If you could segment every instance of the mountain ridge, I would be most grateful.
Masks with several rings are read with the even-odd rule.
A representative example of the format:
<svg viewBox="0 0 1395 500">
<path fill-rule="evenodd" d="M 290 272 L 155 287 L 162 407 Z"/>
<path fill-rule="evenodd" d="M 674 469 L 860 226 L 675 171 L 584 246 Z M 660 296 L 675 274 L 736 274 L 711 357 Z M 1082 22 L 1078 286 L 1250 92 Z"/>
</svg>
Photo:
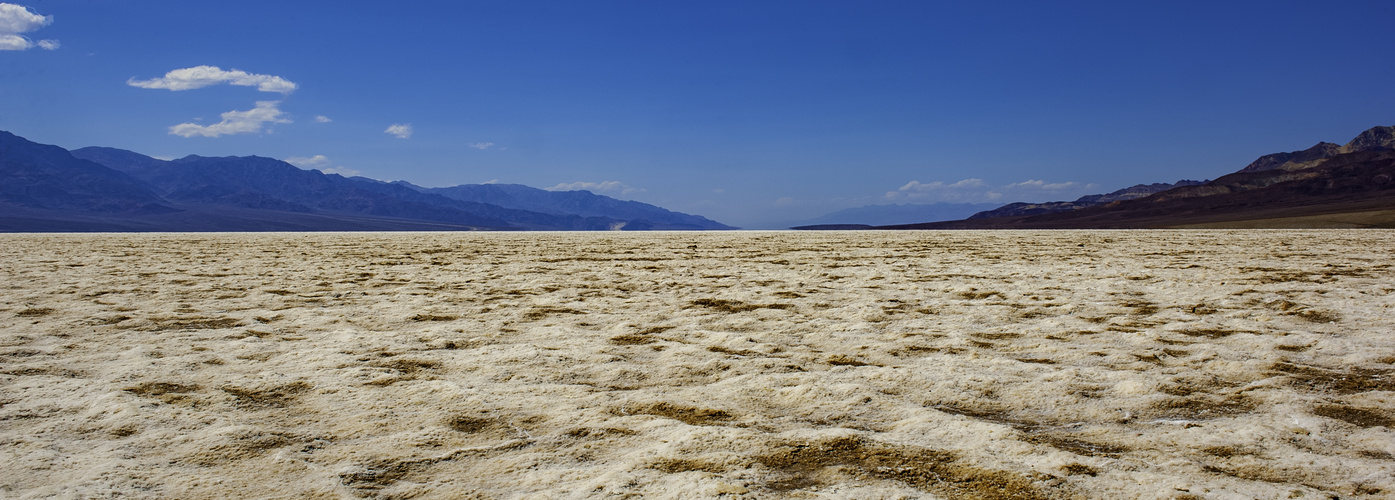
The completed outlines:
<svg viewBox="0 0 1395 500">
<path fill-rule="evenodd" d="M 426 188 L 403 181 L 395 181 L 391 183 L 426 193 L 436 194 L 460 201 L 492 204 L 507 208 L 546 213 L 612 217 L 660 224 L 677 229 L 729 229 L 733 228 L 700 216 L 671 211 L 657 206 L 635 201 L 620 200 L 596 194 L 585 190 L 563 191 L 551 191 L 518 184 L 468 184 L 437 188 Z"/>
<path fill-rule="evenodd" d="M 979 212 L 967 217 L 967 219 L 981 219 L 1007 217 L 1026 216 L 1069 211 L 1120 201 L 1141 198 L 1178 187 L 1185 186 L 1200 185 L 1209 181 L 1181 180 L 1171 184 L 1163 183 L 1139 184 L 1103 194 L 1085 195 L 1073 201 L 1065 201 L 1034 203 L 1011 203 L 995 209 Z"/>
<path fill-rule="evenodd" d="M 1336 145 L 1323 142 L 1306 150 L 1264 155 L 1244 168 L 1199 185 L 1180 186 L 1145 196 L 1065 211 L 891 226 L 879 226 L 875 229 L 979 229 L 1002 228 L 1032 229 L 1105 228 L 1230 227 L 1395 227 L 1395 140 L 1395 127 L 1379 126 L 1366 130 L 1328 157 Z"/>
<path fill-rule="evenodd" d="M 627 202 L 587 192 L 557 195 L 586 201 L 584 213 L 570 213 L 564 208 L 540 212 L 450 197 L 426 188 L 306 170 L 277 159 L 255 156 L 208 157 L 192 155 L 173 160 L 162 160 L 131 151 L 107 147 L 88 147 L 70 151 L 57 146 L 38 144 L 8 132 L 0 133 L 0 231 L 197 231 L 438 230 L 588 230 L 733 229 L 708 219 L 637 202 Z M 611 216 L 638 214 L 651 217 Z"/>
<path fill-rule="evenodd" d="M 0 203 L 33 209 L 66 210 L 100 213 L 144 213 L 174 210 L 166 205 L 162 199 L 137 180 L 128 175 L 77 157 L 57 146 L 33 143 L 8 132 L 0 131 L 0 174 L 6 181 L 0 184 Z"/>
</svg>

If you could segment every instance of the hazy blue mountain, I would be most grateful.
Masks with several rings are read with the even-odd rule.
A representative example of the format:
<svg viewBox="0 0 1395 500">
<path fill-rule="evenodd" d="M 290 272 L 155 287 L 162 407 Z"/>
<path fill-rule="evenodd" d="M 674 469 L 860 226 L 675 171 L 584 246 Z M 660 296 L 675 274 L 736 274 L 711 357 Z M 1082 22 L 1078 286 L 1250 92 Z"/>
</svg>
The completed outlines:
<svg viewBox="0 0 1395 500">
<path fill-rule="evenodd" d="M 140 179 L 153 175 L 157 171 L 167 167 L 168 161 L 155 158 L 131 151 L 107 147 L 86 147 L 71 151 L 72 156 L 94 162 L 125 173 L 135 178 Z"/>
<path fill-rule="evenodd" d="M 390 183 L 303 170 L 280 160 L 260 157 L 188 157 L 167 161 L 120 149 L 93 147 L 70 152 L 60 147 L 38 144 L 6 132 L 0 132 L 0 231 L 168 231 L 353 230 L 592 230 L 703 229 L 728 228 L 706 219 L 635 202 L 623 202 L 583 192 L 553 193 L 520 186 L 510 188 L 523 203 L 550 203 L 547 210 L 529 210 L 449 197 L 403 183 Z"/>
<path fill-rule="evenodd" d="M 193 155 L 170 161 L 160 160 L 130 152 L 108 148 L 85 148 L 74 151 L 74 155 L 100 162 L 138 178 L 168 200 L 180 203 L 295 212 L 327 211 L 445 222 L 488 228 L 506 228 L 512 226 L 507 221 L 471 213 L 444 200 L 421 201 L 419 193 L 407 189 L 395 194 L 407 194 L 407 198 L 384 192 L 381 187 L 311 170 L 303 170 L 282 161 L 263 157 L 232 157 L 210 158 Z"/>
<path fill-rule="evenodd" d="M 100 213 L 153 213 L 174 211 L 155 193 L 130 176 L 93 162 L 74 157 L 70 152 L 60 147 L 35 143 L 0 130 L 0 203 L 13 207 L 40 210 L 61 210 Z"/>
<path fill-rule="evenodd" d="M 873 205 L 844 209 L 798 223 L 799 226 L 812 225 L 844 225 L 848 224 L 881 225 L 907 224 L 921 222 L 956 220 L 963 219 L 979 212 L 996 208 L 999 204 L 987 203 L 934 203 L 930 204 L 907 204 Z"/>
<path fill-rule="evenodd" d="M 670 229 L 729 229 L 733 228 L 700 216 L 671 211 L 654 205 L 633 201 L 620 200 L 583 190 L 571 191 L 550 191 L 517 184 L 471 184 L 440 188 L 425 188 L 402 181 L 392 183 L 426 193 L 438 194 L 456 200 L 491 204 L 508 208 L 553 214 L 573 214 L 585 217 L 603 217 L 622 220 L 647 222 L 655 228 Z"/>
<path fill-rule="evenodd" d="M 493 229 L 570 230 L 602 230 L 616 228 L 651 229 L 653 224 L 600 217 L 588 217 L 571 214 L 553 214 L 506 208 L 490 204 L 457 200 L 395 184 L 300 169 L 281 160 L 259 157 L 204 157 L 193 155 L 168 162 L 110 148 L 84 148 L 74 151 L 75 155 L 110 162 L 108 166 L 135 175 L 170 201 L 298 212 L 323 211 L 441 222 Z"/>
</svg>

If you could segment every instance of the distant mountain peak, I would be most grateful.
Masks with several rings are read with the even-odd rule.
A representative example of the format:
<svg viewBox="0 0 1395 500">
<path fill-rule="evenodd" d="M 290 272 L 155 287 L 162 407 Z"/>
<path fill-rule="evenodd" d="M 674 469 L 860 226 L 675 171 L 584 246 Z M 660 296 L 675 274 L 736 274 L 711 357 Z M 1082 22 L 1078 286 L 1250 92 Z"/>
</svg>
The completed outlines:
<svg viewBox="0 0 1395 500">
<path fill-rule="evenodd" d="M 1044 228 L 1145 228 L 1152 227 L 1277 228 L 1304 227 L 1322 228 L 1395 227 L 1395 139 L 1395 127 L 1381 126 L 1366 130 L 1344 146 L 1322 142 L 1306 150 L 1264 155 L 1241 170 L 1198 185 L 1182 185 L 1142 198 L 1083 206 L 1080 201 L 1031 204 L 1013 204 L 960 221 L 881 227 L 893 229 Z"/>
<path fill-rule="evenodd" d="M 460 201 L 491 204 L 513 209 L 560 215 L 573 214 L 585 217 L 604 217 L 631 222 L 613 227 L 620 228 L 638 227 L 636 223 L 647 228 L 657 229 L 708 230 L 734 228 L 700 216 L 671 211 L 657 206 L 635 201 L 621 200 L 583 190 L 563 191 L 551 191 L 518 184 L 468 184 L 438 188 L 425 188 L 402 181 L 397 181 L 393 184 L 424 193 L 436 194 Z"/>
<path fill-rule="evenodd" d="M 1320 142 L 1314 146 L 1305 150 L 1265 155 L 1260 157 L 1238 172 L 1256 172 L 1276 169 L 1290 171 L 1311 168 L 1320 164 L 1334 156 L 1347 153 L 1395 149 L 1395 127 L 1387 126 L 1377 126 L 1364 131 L 1345 145 L 1341 145 L 1325 142 Z"/>
<path fill-rule="evenodd" d="M 137 179 L 89 160 L 76 157 L 66 150 L 57 146 L 36 143 L 7 132 L 0 131 L 0 207 L 63 211 L 74 213 L 139 214 L 179 211 L 161 204 L 165 201 Z"/>
<path fill-rule="evenodd" d="M 1074 203 L 1095 203 L 1100 204 L 1141 198 L 1178 187 L 1201 185 L 1209 181 L 1200 181 L 1185 179 L 1170 184 L 1166 183 L 1137 184 L 1105 194 L 1089 195 L 1078 198 Z"/>
<path fill-rule="evenodd" d="M 1385 150 L 1395 149 L 1395 127 L 1389 126 L 1377 126 L 1363 132 L 1351 141 L 1340 148 L 1342 153 Z"/>
<path fill-rule="evenodd" d="M 715 221 L 633 201 L 623 201 L 584 192 L 551 192 L 519 185 L 490 185 L 485 188 L 498 193 L 501 203 L 472 199 L 446 189 L 425 189 L 403 182 L 388 183 L 360 177 L 350 178 L 300 168 L 278 159 L 258 156 L 190 156 L 168 161 L 116 148 L 92 147 L 69 151 L 57 146 L 34 143 L 0 130 L 0 231 L 100 230 L 105 231 L 414 230 L 574 230 L 733 229 Z"/>
<path fill-rule="evenodd" d="M 1341 153 L 1341 145 L 1325 142 L 1319 142 L 1314 146 L 1305 150 L 1264 155 L 1240 170 L 1240 172 L 1254 172 L 1278 169 L 1287 170 L 1294 170 L 1304 168 Z"/>
<path fill-rule="evenodd" d="M 1138 184 L 1108 193 L 1082 196 L 1074 201 L 1060 201 L 1037 203 L 1013 203 L 991 210 L 977 212 L 967 219 L 982 219 L 1036 215 L 1071 211 L 1116 202 L 1143 198 L 1178 187 L 1202 185 L 1209 181 L 1197 181 L 1184 179 L 1171 184 L 1165 183 Z"/>
</svg>

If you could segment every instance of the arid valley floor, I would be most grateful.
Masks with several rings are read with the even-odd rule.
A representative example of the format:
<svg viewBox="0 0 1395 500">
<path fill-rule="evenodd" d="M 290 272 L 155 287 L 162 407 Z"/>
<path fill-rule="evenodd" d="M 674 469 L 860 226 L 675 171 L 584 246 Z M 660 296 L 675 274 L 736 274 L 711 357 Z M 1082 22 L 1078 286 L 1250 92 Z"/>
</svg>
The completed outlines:
<svg viewBox="0 0 1395 500">
<path fill-rule="evenodd" d="M 0 236 L 0 498 L 341 498 L 733 498 L 1395 498 L 1395 232 L 1379 230 L 1217 231 L 115 234 Z"/>
</svg>

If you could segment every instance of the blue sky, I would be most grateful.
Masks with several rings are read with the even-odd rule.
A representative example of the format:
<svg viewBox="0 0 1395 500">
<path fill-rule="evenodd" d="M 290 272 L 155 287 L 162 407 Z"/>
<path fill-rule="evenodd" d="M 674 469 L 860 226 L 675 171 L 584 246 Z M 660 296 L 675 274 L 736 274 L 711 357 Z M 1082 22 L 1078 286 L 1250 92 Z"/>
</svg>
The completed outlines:
<svg viewBox="0 0 1395 500">
<path fill-rule="evenodd" d="M 1367 127 L 1395 124 L 1395 68 L 1389 29 L 1393 2 L 962 2 L 354 2 L 13 0 L 1 6 L 0 129 L 61 147 L 112 146 L 161 157 L 251 155 L 290 159 L 306 167 L 434 186 L 497 181 L 547 188 L 581 187 L 747 227 L 768 227 L 853 206 L 880 203 L 1047 201 L 1150 182 L 1211 178 L 1239 169 L 1261 154 L 1307 148 L 1318 141 L 1345 142 Z"/>
</svg>

